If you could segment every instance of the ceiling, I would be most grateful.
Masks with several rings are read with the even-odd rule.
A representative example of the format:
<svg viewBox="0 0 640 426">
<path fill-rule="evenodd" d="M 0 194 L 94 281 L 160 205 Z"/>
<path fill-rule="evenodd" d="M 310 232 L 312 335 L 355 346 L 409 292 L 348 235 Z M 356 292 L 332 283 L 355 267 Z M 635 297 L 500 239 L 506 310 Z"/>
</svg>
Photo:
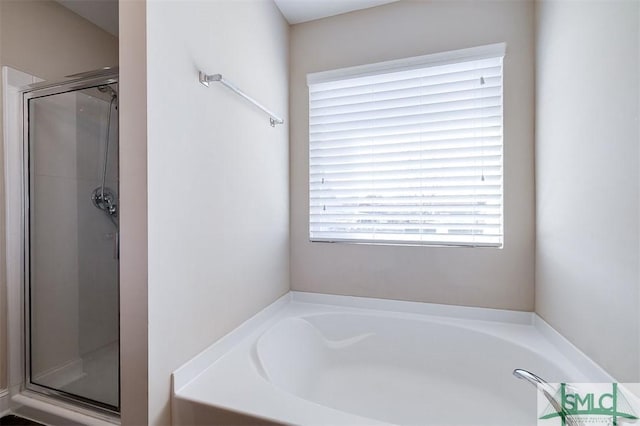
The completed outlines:
<svg viewBox="0 0 640 426">
<path fill-rule="evenodd" d="M 399 0 L 274 0 L 286 20 L 291 24 L 295 24 L 323 18 L 394 2 Z M 57 2 L 115 36 L 118 36 L 118 0 L 56 0 Z"/>
<path fill-rule="evenodd" d="M 364 9 L 398 1 L 399 0 L 274 0 L 276 4 L 281 11 L 287 21 L 291 24 L 295 24 L 341 14 L 357 10 Z"/>
<path fill-rule="evenodd" d="M 117 37 L 118 35 L 118 0 L 56 0 L 57 2 L 108 32 Z"/>
</svg>

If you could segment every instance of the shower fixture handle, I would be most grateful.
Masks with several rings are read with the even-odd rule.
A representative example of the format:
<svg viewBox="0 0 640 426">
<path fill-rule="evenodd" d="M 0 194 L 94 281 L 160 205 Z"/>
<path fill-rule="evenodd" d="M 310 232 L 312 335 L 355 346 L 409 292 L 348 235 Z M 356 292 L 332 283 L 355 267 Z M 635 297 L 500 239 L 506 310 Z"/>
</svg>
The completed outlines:
<svg viewBox="0 0 640 426">
<path fill-rule="evenodd" d="M 100 186 L 95 188 L 92 194 L 91 199 L 95 207 L 105 212 L 117 228 L 118 209 L 117 198 L 114 192 L 109 188 Z"/>
</svg>

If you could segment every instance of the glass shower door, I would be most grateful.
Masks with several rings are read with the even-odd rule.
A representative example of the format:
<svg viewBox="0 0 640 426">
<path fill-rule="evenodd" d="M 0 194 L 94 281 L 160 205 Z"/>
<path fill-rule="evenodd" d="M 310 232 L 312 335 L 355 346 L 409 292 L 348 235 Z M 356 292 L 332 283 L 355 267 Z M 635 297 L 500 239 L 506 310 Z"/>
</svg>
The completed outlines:
<svg viewBox="0 0 640 426">
<path fill-rule="evenodd" d="M 27 288 L 27 388 L 85 403 L 114 412 L 119 411 L 119 341 L 118 178 L 117 83 L 74 90 L 62 89 L 57 93 L 47 90 L 41 97 L 35 90 L 25 102 L 25 112 L 28 116 L 28 141 L 25 154 L 28 171 L 26 175 L 26 250 L 25 281 Z"/>
</svg>

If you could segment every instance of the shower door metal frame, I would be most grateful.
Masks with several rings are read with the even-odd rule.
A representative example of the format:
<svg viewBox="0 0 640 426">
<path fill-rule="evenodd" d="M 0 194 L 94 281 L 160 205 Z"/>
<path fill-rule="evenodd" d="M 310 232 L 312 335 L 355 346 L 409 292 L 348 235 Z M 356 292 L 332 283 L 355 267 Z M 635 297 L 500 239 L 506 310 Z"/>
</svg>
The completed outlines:
<svg viewBox="0 0 640 426">
<path fill-rule="evenodd" d="M 36 83 L 25 87 L 20 90 L 22 102 L 22 176 L 22 192 L 23 196 L 22 215 L 22 233 L 23 277 L 22 281 L 24 308 L 23 329 L 24 343 L 24 381 L 22 385 L 22 390 L 30 391 L 47 396 L 52 397 L 80 408 L 88 409 L 92 414 L 111 421 L 119 419 L 120 413 L 121 382 L 118 376 L 118 406 L 116 407 L 56 389 L 36 384 L 31 381 L 31 321 L 30 242 L 30 225 L 32 221 L 30 205 L 30 195 L 33 189 L 33 183 L 30 175 L 31 167 L 30 148 L 31 142 L 30 138 L 29 101 L 34 99 L 82 90 L 115 83 L 119 81 L 117 68 L 105 68 L 105 69 L 70 76 L 64 81 Z M 120 343 L 120 329 L 118 312 L 118 340 Z M 120 353 L 118 353 L 118 363 L 120 366 Z M 118 269 L 118 287 L 120 271 Z"/>
</svg>

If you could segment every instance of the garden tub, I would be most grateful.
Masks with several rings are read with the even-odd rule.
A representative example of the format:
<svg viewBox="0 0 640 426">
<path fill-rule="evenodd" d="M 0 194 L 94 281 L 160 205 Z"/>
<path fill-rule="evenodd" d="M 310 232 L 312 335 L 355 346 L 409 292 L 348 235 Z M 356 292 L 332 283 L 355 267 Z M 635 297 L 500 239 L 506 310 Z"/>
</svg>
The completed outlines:
<svg viewBox="0 0 640 426">
<path fill-rule="evenodd" d="M 551 382 L 583 382 L 614 381 L 610 376 L 565 340 L 533 313 L 291 292 L 206 350 L 174 373 L 173 424 L 269 423 L 311 425 L 354 425 L 358 424 L 531 426 L 537 424 L 536 388 L 512 375 L 513 369 L 524 368 Z"/>
</svg>

